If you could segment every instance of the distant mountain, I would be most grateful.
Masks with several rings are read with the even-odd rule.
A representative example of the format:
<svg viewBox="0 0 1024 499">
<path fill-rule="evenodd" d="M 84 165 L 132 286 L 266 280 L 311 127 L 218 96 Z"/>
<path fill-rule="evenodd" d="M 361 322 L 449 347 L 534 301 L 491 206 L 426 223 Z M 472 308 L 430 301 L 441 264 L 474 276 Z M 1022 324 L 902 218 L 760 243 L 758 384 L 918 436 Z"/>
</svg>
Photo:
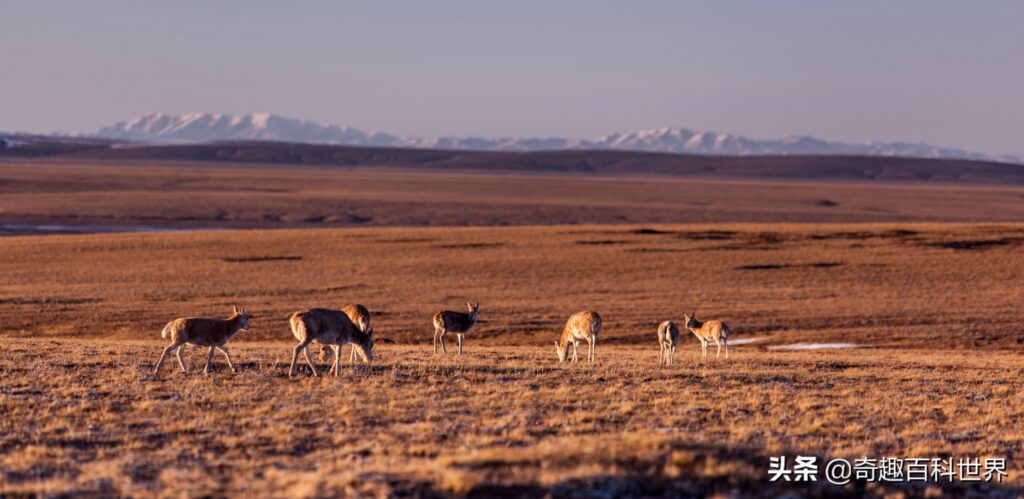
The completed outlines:
<svg viewBox="0 0 1024 499">
<path fill-rule="evenodd" d="M 756 140 L 733 134 L 693 131 L 682 128 L 665 128 L 615 133 L 594 139 L 548 138 L 491 138 L 469 137 L 413 138 L 377 132 L 371 133 L 347 126 L 328 125 L 262 113 L 239 115 L 200 113 L 177 115 L 154 113 L 103 128 L 90 136 L 123 141 L 188 143 L 230 141 L 272 141 L 357 146 L 490 151 L 532 151 L 578 149 L 599 149 L 713 155 L 749 156 L 754 155 L 850 155 L 980 160 L 1022 163 L 1024 158 L 1009 156 L 996 156 L 958 149 L 942 148 L 925 143 L 879 142 L 848 143 L 827 141 L 809 136 L 791 136 L 776 140 Z"/>
<path fill-rule="evenodd" d="M 100 129 L 95 135 L 104 138 L 122 140 L 168 142 L 200 142 L 238 140 L 248 140 L 338 144 L 343 145 L 390 145 L 400 138 L 385 134 L 369 134 L 355 128 L 321 124 L 308 121 L 281 117 L 267 113 L 236 115 L 197 113 L 174 115 L 156 113 L 147 115 Z"/>
<path fill-rule="evenodd" d="M 872 141 L 860 143 L 831 142 L 808 136 L 789 136 L 776 140 L 755 140 L 733 134 L 706 132 L 696 132 L 680 128 L 662 128 L 632 132 L 616 133 L 602 137 L 593 142 L 595 148 L 714 155 L 849 155 L 979 160 L 1013 162 L 1021 162 L 1021 158 L 1006 156 L 1000 157 L 958 149 L 942 148 L 925 143 L 883 142 Z"/>
</svg>

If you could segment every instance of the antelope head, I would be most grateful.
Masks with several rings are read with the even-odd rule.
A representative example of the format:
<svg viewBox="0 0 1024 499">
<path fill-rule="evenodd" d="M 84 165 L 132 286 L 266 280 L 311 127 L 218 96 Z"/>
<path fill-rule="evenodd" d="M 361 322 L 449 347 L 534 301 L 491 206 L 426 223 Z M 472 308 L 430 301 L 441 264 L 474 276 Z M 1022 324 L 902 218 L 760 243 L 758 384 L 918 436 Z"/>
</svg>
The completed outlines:
<svg viewBox="0 0 1024 499">
<path fill-rule="evenodd" d="M 245 312 L 243 308 L 236 306 L 233 309 L 233 317 L 236 318 L 239 324 L 239 329 L 248 331 L 249 327 L 249 319 L 251 319 L 251 315 Z"/>
<path fill-rule="evenodd" d="M 566 355 L 568 348 L 567 349 L 568 343 L 564 346 L 557 341 L 555 341 L 556 351 L 557 357 L 558 355 L 559 362 L 564 362 L 566 359 Z"/>
<path fill-rule="evenodd" d="M 366 333 L 366 337 L 365 341 L 359 344 L 359 348 L 362 352 L 361 351 L 361 356 L 366 363 L 372 362 L 373 358 L 372 352 L 374 344 L 372 328 Z"/>
</svg>

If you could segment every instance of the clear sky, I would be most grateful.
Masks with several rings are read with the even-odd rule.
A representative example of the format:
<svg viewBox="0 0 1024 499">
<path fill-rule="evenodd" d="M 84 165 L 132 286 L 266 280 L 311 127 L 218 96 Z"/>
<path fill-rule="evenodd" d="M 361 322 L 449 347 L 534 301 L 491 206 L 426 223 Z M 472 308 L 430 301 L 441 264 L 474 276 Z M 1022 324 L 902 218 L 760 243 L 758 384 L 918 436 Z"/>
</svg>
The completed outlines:
<svg viewBox="0 0 1024 499">
<path fill-rule="evenodd" d="M 85 131 L 150 112 L 266 112 L 405 135 L 556 136 L 590 137 L 621 130 L 676 126 L 772 138 L 788 134 L 808 134 L 834 140 L 909 140 L 994 153 L 1024 153 L 1024 1 L 620 1 L 474 1 L 346 2 L 176 1 L 172 2 L 0 0 L 0 131 Z"/>
</svg>

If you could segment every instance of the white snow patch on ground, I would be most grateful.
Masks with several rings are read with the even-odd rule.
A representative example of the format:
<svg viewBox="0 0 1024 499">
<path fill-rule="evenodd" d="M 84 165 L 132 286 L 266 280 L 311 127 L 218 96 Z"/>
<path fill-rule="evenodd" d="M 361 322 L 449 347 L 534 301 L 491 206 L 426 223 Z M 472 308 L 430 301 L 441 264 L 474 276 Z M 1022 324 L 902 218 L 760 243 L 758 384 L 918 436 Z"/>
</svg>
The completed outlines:
<svg viewBox="0 0 1024 499">
<path fill-rule="evenodd" d="M 777 345 L 766 347 L 771 350 L 813 350 L 836 349 L 857 348 L 869 346 L 870 345 L 866 345 L 851 343 L 840 343 L 798 343 L 783 345 Z"/>
<path fill-rule="evenodd" d="M 744 338 L 732 340 L 728 340 L 728 344 L 731 346 L 738 345 L 743 345 L 750 344 L 762 341 L 766 339 L 762 337 L 756 337 L 752 338 Z"/>
</svg>

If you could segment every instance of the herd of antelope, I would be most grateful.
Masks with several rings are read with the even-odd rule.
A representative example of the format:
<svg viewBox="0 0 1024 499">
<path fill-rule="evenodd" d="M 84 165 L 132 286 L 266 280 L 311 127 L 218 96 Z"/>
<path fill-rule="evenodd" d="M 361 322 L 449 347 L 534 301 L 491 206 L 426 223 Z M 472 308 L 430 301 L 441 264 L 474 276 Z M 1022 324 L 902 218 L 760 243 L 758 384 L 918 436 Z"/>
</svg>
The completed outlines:
<svg viewBox="0 0 1024 499">
<path fill-rule="evenodd" d="M 298 342 L 293 350 L 288 376 L 294 376 L 299 354 L 303 355 L 314 376 L 318 376 L 319 372 L 309 353 L 309 347 L 314 341 L 320 345 L 322 359 L 333 352 L 333 365 L 327 374 L 339 375 L 341 350 L 345 344 L 351 344 L 350 363 L 360 359 L 364 362 L 372 362 L 373 334 L 370 324 L 370 312 L 362 305 L 352 304 L 337 310 L 316 308 L 294 312 L 287 318 L 293 335 Z M 154 368 L 154 373 L 158 372 L 167 354 L 174 352 L 182 372 L 188 372 L 181 354 L 186 344 L 209 347 L 204 373 L 208 373 L 215 349 L 223 354 L 232 372 L 236 372 L 226 345 L 229 340 L 241 330 L 248 330 L 251 316 L 239 307 L 235 307 L 232 316 L 226 319 L 198 317 L 176 319 L 168 323 L 161 332 L 161 337 L 172 340 L 163 350 Z M 587 361 L 595 362 L 597 341 L 602 322 L 599 314 L 592 311 L 580 311 L 570 316 L 559 339 L 555 343 L 557 358 L 561 363 L 569 359 L 568 347 L 572 347 L 571 362 L 578 362 L 578 346 L 583 340 L 588 344 Z M 447 353 L 445 339 L 448 334 L 455 334 L 458 344 L 458 354 L 462 356 L 464 336 L 476 326 L 480 303 L 472 304 L 467 302 L 468 312 L 441 310 L 433 316 L 434 335 L 433 350 L 436 355 L 439 343 L 442 355 Z M 728 359 L 728 344 L 729 326 L 721 321 L 699 321 L 694 313 L 684 314 L 682 325 L 697 337 L 701 344 L 702 357 L 706 359 L 708 343 L 713 341 L 717 348 L 716 357 L 720 357 L 723 345 Z M 657 328 L 657 338 L 660 349 L 659 365 L 673 365 L 677 346 L 681 337 L 679 325 L 671 321 L 665 321 Z"/>
</svg>

